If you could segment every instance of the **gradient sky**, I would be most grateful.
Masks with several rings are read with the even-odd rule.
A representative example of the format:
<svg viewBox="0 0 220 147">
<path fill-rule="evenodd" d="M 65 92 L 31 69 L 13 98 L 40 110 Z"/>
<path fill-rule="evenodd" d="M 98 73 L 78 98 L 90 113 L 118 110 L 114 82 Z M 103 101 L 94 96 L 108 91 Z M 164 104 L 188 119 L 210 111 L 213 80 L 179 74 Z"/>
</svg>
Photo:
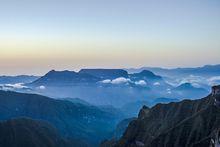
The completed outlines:
<svg viewBox="0 0 220 147">
<path fill-rule="evenodd" d="M 52 69 L 61 70 L 65 69 L 74 70 L 87 67 L 120 68 L 148 66 L 174 67 L 197 66 L 208 64 L 216 64 L 220 63 L 220 0 L 0 0 L 0 75 L 6 74 L 10 75 L 23 74 L 35 74 L 40 75 Z"/>
</svg>

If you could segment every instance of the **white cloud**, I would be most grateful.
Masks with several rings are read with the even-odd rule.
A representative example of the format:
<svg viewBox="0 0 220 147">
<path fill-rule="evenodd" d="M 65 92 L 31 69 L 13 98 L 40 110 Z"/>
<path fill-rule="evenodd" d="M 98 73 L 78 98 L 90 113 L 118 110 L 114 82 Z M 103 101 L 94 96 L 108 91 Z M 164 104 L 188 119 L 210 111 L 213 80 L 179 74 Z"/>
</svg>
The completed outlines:
<svg viewBox="0 0 220 147">
<path fill-rule="evenodd" d="M 220 84 L 220 76 L 215 76 L 213 77 L 212 77 L 207 80 L 210 86 L 211 85 L 214 86 L 212 85 L 216 85 Z"/>
<path fill-rule="evenodd" d="M 112 80 L 108 79 L 101 81 L 100 82 L 104 84 L 126 84 L 130 82 L 131 82 L 131 80 L 127 78 L 121 77 L 117 78 Z"/>
<path fill-rule="evenodd" d="M 117 78 L 111 81 L 112 84 L 124 84 L 130 82 L 131 82 L 131 80 L 123 77 L 118 77 L 120 78 Z"/>
<path fill-rule="evenodd" d="M 25 83 L 17 83 L 15 84 L 5 84 L 5 87 L 11 87 L 13 89 L 18 89 L 27 88 L 27 86 L 22 85 Z"/>
<path fill-rule="evenodd" d="M 168 88 L 167 90 L 167 94 L 172 94 L 171 89 Z"/>
<path fill-rule="evenodd" d="M 135 84 L 138 85 L 142 86 L 146 86 L 148 84 L 143 80 L 139 80 L 141 81 L 136 81 Z"/>
<path fill-rule="evenodd" d="M 157 86 L 161 85 L 160 84 L 159 82 L 156 82 L 152 85 Z"/>
<path fill-rule="evenodd" d="M 46 87 L 42 85 L 36 88 L 42 90 L 46 89 Z"/>
<path fill-rule="evenodd" d="M 176 79 L 176 84 L 177 82 L 179 86 L 180 85 L 186 83 L 191 83 L 193 86 L 198 88 L 204 86 L 202 85 L 207 85 L 208 83 L 206 78 L 201 76 L 189 75 L 189 76 L 178 79 Z"/>
<path fill-rule="evenodd" d="M 111 83 L 111 80 L 110 79 L 106 79 L 106 80 L 101 81 L 101 83 L 107 84 Z"/>
<path fill-rule="evenodd" d="M 202 83 L 206 82 L 206 79 L 205 78 L 200 76 L 191 75 L 187 77 L 185 77 L 179 80 L 179 84 L 190 83 Z"/>
<path fill-rule="evenodd" d="M 215 76 L 213 77 L 212 77 L 207 80 L 212 81 L 220 80 L 220 76 Z"/>
</svg>

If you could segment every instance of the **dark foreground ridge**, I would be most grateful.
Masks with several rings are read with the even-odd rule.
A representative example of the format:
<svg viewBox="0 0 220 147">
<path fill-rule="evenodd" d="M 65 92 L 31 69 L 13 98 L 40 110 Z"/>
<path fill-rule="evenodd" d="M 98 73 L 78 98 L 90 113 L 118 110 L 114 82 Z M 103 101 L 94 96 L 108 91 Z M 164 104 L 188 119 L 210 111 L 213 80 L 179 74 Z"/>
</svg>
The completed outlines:
<svg viewBox="0 0 220 147">
<path fill-rule="evenodd" d="M 6 120 L 15 118 L 20 117 L 28 117 L 32 119 L 43 120 L 50 123 L 54 127 L 58 130 L 59 134 L 66 138 L 70 138 L 76 140 L 82 140 L 87 142 L 90 144 L 98 144 L 102 140 L 108 137 L 111 132 L 115 126 L 118 120 L 118 116 L 111 112 L 104 111 L 94 106 L 71 102 L 66 100 L 57 100 L 47 97 L 39 95 L 33 94 L 29 94 L 21 93 L 6 91 L 0 91 L 0 120 Z"/>
<path fill-rule="evenodd" d="M 143 107 L 139 114 L 138 119 L 131 122 L 128 127 L 123 136 L 117 141 L 109 141 L 102 143 L 102 146 L 129 147 L 137 146 L 154 147 L 160 147 L 164 146 L 171 147 L 206 147 L 212 144 L 216 146 L 219 145 L 219 138 L 218 134 L 220 127 L 220 105 L 218 105 L 220 98 L 220 86 L 214 86 L 212 89 L 212 94 L 206 97 L 199 100 L 184 100 L 180 102 L 174 102 L 167 104 L 158 104 L 149 110 L 147 107 Z"/>
<path fill-rule="evenodd" d="M 69 141 L 65 139 L 64 139 L 58 134 L 57 130 L 48 123 L 47 123 L 43 121 L 35 120 L 28 118 L 15 118 L 17 119 L 13 119 L 5 121 L 0 122 L 0 146 L 3 147 L 73 147 L 74 145 L 79 146 L 86 146 L 86 144 L 84 144 L 78 141 Z"/>
</svg>

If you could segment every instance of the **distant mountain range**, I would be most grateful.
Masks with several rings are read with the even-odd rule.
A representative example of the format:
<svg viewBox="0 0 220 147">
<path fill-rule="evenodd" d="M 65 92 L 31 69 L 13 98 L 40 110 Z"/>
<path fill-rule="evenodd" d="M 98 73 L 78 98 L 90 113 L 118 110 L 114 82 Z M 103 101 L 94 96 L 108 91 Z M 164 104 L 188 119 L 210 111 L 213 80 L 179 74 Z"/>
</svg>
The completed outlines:
<svg viewBox="0 0 220 147">
<path fill-rule="evenodd" d="M 145 96 L 151 95 L 150 89 L 156 84 L 158 85 L 157 88 L 161 87 L 161 88 L 165 86 L 165 82 L 163 78 L 149 71 L 143 71 L 140 73 L 133 74 L 129 74 L 125 71 L 120 69 L 84 69 L 78 72 L 68 71 L 56 71 L 52 70 L 40 78 L 36 80 L 31 83 L 24 85 L 31 88 L 34 92 L 38 93 L 52 97 L 60 98 L 67 97 L 78 97 L 91 103 L 97 105 L 111 105 L 119 107 L 125 103 L 129 102 L 133 99 L 130 98 L 138 97 L 144 99 Z M 170 86 L 167 83 L 166 86 Z"/>
<path fill-rule="evenodd" d="M 17 81 L 22 83 L 8 84 L 0 84 L 0 90 L 10 90 L 27 93 L 34 93 L 56 98 L 77 97 L 94 105 L 112 105 L 115 107 L 121 107 L 128 103 L 133 103 L 139 101 L 150 101 L 162 97 L 176 99 L 193 99 L 206 96 L 210 91 L 210 85 L 219 84 L 220 74 L 218 69 L 219 65 L 213 66 L 210 65 L 199 68 L 163 69 L 157 70 L 152 68 L 153 72 L 149 70 L 144 69 L 139 72 L 133 73 L 129 73 L 122 69 L 83 69 L 78 72 L 64 70 L 66 71 L 59 71 L 51 70 L 43 76 L 36 79 L 32 79 L 29 83 L 24 79 L 23 81 L 19 80 L 19 75 Z M 171 73 L 169 77 L 157 71 L 168 71 L 165 73 Z M 198 76 L 194 73 L 200 73 L 201 70 L 205 77 Z M 188 75 L 191 71 L 195 75 Z M 5 83 L 10 83 L 10 81 L 5 80 Z M 213 77 L 209 77 L 212 75 L 217 75 Z"/>
<path fill-rule="evenodd" d="M 159 75 L 163 76 L 174 77 L 178 77 L 182 76 L 191 75 L 206 76 L 204 77 L 211 76 L 219 76 L 220 72 L 220 64 L 216 65 L 206 65 L 202 67 L 183 68 L 177 68 L 169 69 L 157 67 L 148 67 L 136 68 L 124 69 L 130 73 L 135 73 L 140 72 L 144 70 L 149 70 Z"/>
<path fill-rule="evenodd" d="M 127 71 L 120 69 L 83 69 L 78 72 L 70 71 L 56 71 L 54 70 L 50 71 L 46 74 L 40 78 L 30 83 L 30 85 L 39 86 L 43 85 L 48 86 L 71 86 L 79 84 L 88 84 L 100 82 L 100 81 L 105 80 L 114 81 L 111 83 L 117 83 L 124 82 L 122 81 L 115 81 L 118 80 L 123 80 L 130 79 L 127 81 L 130 82 L 129 80 L 137 81 L 144 80 L 147 82 L 154 82 L 161 81 L 163 80 L 161 76 L 155 75 L 153 72 L 145 70 L 139 73 L 132 74 L 128 74 Z M 108 82 L 104 82 L 102 83 L 106 83 Z"/>
<path fill-rule="evenodd" d="M 24 83 L 30 83 L 38 79 L 40 77 L 38 76 L 34 76 L 24 75 L 20 75 L 18 76 L 0 76 L 0 84 L 9 84 Z"/>
<path fill-rule="evenodd" d="M 215 101 L 219 101 L 220 97 L 220 86 L 216 86 L 213 90 L 212 94 L 202 99 L 196 100 L 184 100 L 180 102 L 174 102 L 167 104 L 158 104 L 150 109 L 146 106 L 142 108 L 139 114 L 138 119 L 131 122 L 128 127 L 123 136 L 117 141 L 112 140 L 103 143 L 102 146 L 108 145 L 109 146 L 121 147 L 128 146 L 134 146 L 159 147 L 163 146 L 184 147 L 188 146 L 199 147 L 204 147 L 208 146 L 213 143 L 216 135 L 220 129 L 220 105 Z"/>
<path fill-rule="evenodd" d="M 209 85 L 202 84 L 206 86 L 199 87 L 198 83 L 188 81 L 182 81 L 180 85 L 175 86 L 171 84 L 167 81 L 167 77 L 163 77 L 152 72 L 148 70 L 144 70 L 138 73 L 128 74 L 128 72 L 124 70 L 120 69 L 82 69 L 81 71 L 77 72 L 65 70 L 66 71 L 58 71 L 52 70 L 47 73 L 43 76 L 29 83 L 23 84 L 18 83 L 14 84 L 6 84 L 0 85 L 0 90 L 12 90 L 20 92 L 29 93 L 35 93 L 52 97 L 58 98 L 73 97 L 77 97 L 90 103 L 96 105 L 112 105 L 115 107 L 121 107 L 127 103 L 131 103 L 139 101 L 152 101 L 153 99 L 163 97 L 175 99 L 186 99 L 184 98 L 192 99 L 205 96 L 209 93 Z"/>
</svg>

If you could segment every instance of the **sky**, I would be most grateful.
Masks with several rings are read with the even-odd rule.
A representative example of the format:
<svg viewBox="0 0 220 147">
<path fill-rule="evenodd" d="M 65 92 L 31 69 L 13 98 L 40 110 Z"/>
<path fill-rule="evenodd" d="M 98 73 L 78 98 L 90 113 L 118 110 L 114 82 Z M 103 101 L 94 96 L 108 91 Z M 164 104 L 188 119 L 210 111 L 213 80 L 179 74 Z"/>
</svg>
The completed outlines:
<svg viewBox="0 0 220 147">
<path fill-rule="evenodd" d="M 52 69 L 59 70 L 78 70 L 82 68 L 124 68 L 150 66 L 169 67 L 191 67 L 200 66 L 208 64 L 220 64 L 220 0 L 109 0 L 0 0 L 0 75 L 11 75 L 26 74 L 41 75 Z"/>
</svg>

